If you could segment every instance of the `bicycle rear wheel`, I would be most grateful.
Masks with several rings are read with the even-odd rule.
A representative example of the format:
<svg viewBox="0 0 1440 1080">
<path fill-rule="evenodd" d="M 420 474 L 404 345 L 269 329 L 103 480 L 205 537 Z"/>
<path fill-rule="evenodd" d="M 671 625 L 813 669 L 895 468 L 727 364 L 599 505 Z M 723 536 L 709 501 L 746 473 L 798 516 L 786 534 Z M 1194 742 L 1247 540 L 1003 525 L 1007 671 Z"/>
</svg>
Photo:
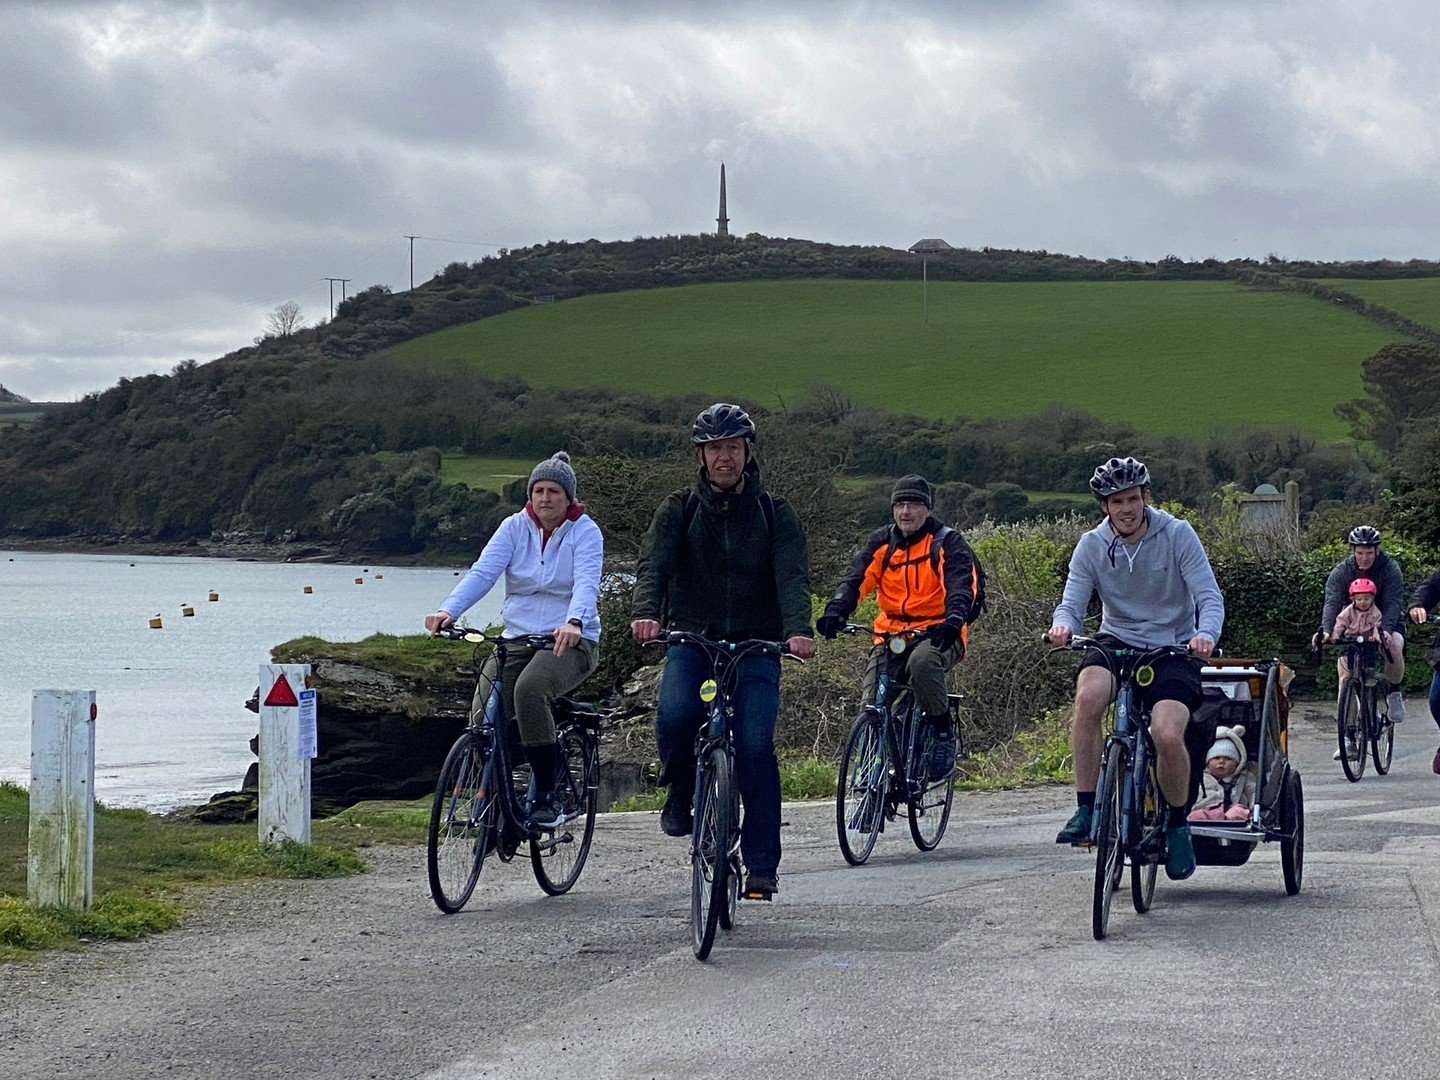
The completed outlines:
<svg viewBox="0 0 1440 1080">
<path fill-rule="evenodd" d="M 842 754 L 837 782 L 836 813 L 838 839 L 842 854 L 850 865 L 862 865 L 872 852 L 882 826 L 889 777 L 885 764 L 885 741 L 882 717 L 866 709 L 855 721 Z"/>
<path fill-rule="evenodd" d="M 1096 862 L 1092 902 L 1092 934 L 1096 940 L 1103 940 L 1107 933 L 1111 903 L 1122 874 L 1124 864 L 1120 831 L 1120 808 L 1123 773 L 1126 768 L 1122 743 L 1112 741 L 1106 751 L 1096 798 L 1096 817 L 1095 840 Z"/>
<path fill-rule="evenodd" d="M 561 732 L 560 742 L 564 757 L 565 773 L 556 789 L 567 818 L 562 825 L 542 836 L 532 836 L 529 843 L 532 868 L 538 884 L 549 895 L 559 895 L 569 890 L 578 879 L 585 863 L 593 835 L 597 803 L 598 775 L 598 753 L 594 737 L 587 731 L 572 728 Z"/>
<path fill-rule="evenodd" d="M 911 796 L 907 799 L 908 819 L 913 842 L 920 851 L 933 851 L 943 836 L 953 804 L 954 778 L 953 770 L 941 781 L 931 782 L 928 778 L 928 768 L 934 734 L 930 724 L 920 717 L 917 712 L 912 721 L 918 728 L 906 774 L 913 778 L 910 785 Z"/>
<path fill-rule="evenodd" d="M 1161 840 L 1160 833 L 1164 826 L 1164 802 L 1160 794 L 1153 763 L 1145 771 L 1139 809 L 1138 834 L 1130 862 L 1132 903 L 1137 913 L 1145 914 L 1152 905 L 1159 860 L 1150 853 Z"/>
<path fill-rule="evenodd" d="M 1341 690 L 1337 714 L 1337 736 L 1340 753 L 1340 759 L 1345 776 L 1352 782 L 1358 782 L 1364 774 L 1367 740 L 1357 681 L 1348 677 Z"/>
<path fill-rule="evenodd" d="M 1376 692 L 1372 698 L 1370 750 L 1376 773 L 1383 776 L 1388 773 L 1393 757 L 1394 735 L 1394 727 L 1380 693 Z"/>
<path fill-rule="evenodd" d="M 486 788 L 487 755 L 481 741 L 468 730 L 453 745 L 442 768 L 432 806 L 427 838 L 427 870 L 432 898 L 440 910 L 448 914 L 459 912 L 473 892 L 485 858 L 493 848 L 499 808 L 495 792 Z"/>
<path fill-rule="evenodd" d="M 730 819 L 732 779 L 729 757 L 719 749 L 712 751 L 701 772 L 697 793 L 692 852 L 691 910 L 692 948 L 697 959 L 705 960 L 712 949 L 721 911 L 727 904 L 726 890 L 729 874 L 729 850 L 734 826 Z"/>
</svg>

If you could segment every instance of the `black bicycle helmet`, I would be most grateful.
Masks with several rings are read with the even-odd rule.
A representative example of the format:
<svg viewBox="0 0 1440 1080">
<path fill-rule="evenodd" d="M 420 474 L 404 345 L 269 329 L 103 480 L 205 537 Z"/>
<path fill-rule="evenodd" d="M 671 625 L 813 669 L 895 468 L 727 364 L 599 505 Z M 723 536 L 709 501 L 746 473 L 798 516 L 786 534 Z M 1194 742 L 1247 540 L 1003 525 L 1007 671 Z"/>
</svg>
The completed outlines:
<svg viewBox="0 0 1440 1080">
<path fill-rule="evenodd" d="M 1351 530 L 1347 538 L 1347 543 L 1352 546 L 1379 546 L 1381 542 L 1381 534 L 1377 529 L 1369 525 L 1358 525 Z"/>
<path fill-rule="evenodd" d="M 756 428 L 748 413 L 738 405 L 721 402 L 709 406 L 696 417 L 692 427 L 692 443 L 696 445 L 737 437 L 753 442 L 756 437 Z"/>
<path fill-rule="evenodd" d="M 1120 491 L 1137 486 L 1148 487 L 1150 483 L 1149 471 L 1144 464 L 1130 456 L 1123 459 L 1113 458 L 1097 468 L 1088 484 L 1097 499 L 1103 499 Z"/>
</svg>

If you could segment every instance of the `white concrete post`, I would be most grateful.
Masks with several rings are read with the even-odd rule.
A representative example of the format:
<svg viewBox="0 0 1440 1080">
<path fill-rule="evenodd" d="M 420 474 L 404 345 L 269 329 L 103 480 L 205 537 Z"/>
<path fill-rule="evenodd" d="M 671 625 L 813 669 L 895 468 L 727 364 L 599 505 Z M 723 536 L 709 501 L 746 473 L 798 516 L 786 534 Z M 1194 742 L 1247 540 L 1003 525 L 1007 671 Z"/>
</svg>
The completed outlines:
<svg viewBox="0 0 1440 1080">
<path fill-rule="evenodd" d="M 35 690 L 32 695 L 32 739 L 29 802 L 27 890 L 30 901 L 39 906 L 89 908 L 93 898 L 94 776 L 96 697 L 95 691 Z"/>
<path fill-rule="evenodd" d="M 287 839 L 308 845 L 311 833 L 311 759 L 315 754 L 315 691 L 306 689 L 310 665 L 262 665 L 259 670 L 260 705 L 258 830 L 260 843 L 277 846 Z"/>
</svg>

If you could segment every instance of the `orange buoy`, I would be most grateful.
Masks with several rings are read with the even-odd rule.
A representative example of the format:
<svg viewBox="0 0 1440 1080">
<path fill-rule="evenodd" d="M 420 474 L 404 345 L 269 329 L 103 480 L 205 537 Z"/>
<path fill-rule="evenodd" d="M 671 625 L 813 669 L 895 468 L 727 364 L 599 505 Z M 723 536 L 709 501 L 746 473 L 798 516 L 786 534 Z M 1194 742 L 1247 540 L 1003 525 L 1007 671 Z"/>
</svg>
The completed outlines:
<svg viewBox="0 0 1440 1080">
<path fill-rule="evenodd" d="M 309 585 L 305 585 L 303 588 L 303 594 L 313 594 L 313 587 Z"/>
<path fill-rule="evenodd" d="M 161 615 L 158 612 L 155 616 L 151 617 L 148 621 L 149 628 L 154 629 L 160 629 L 163 627 Z"/>
<path fill-rule="evenodd" d="M 219 595 L 217 591 L 211 591 L 208 595 L 208 600 L 212 602 L 218 601 Z"/>
<path fill-rule="evenodd" d="M 194 611 L 193 607 L 187 604 L 188 605 L 182 605 L 182 617 L 194 617 Z"/>
</svg>

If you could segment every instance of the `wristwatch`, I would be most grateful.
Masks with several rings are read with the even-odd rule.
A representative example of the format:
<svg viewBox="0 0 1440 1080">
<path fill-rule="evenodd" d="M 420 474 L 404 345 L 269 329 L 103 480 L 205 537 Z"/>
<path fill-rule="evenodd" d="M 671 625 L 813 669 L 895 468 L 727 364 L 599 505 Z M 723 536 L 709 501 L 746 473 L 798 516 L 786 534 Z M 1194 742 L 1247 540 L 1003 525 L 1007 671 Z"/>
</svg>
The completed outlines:
<svg viewBox="0 0 1440 1080">
<path fill-rule="evenodd" d="M 567 618 L 567 624 L 571 625 L 577 628 L 583 628 L 583 621 L 576 617 Z"/>
</svg>

